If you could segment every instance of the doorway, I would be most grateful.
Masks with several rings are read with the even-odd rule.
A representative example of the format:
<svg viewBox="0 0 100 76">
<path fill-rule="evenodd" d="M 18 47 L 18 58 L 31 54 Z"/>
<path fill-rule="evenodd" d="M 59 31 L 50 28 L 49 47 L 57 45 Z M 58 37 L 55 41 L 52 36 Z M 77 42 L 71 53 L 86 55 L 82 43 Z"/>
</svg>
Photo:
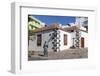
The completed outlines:
<svg viewBox="0 0 100 76">
<path fill-rule="evenodd" d="M 84 48 L 84 39 L 85 41 L 84 37 L 81 37 L 81 48 Z"/>
</svg>

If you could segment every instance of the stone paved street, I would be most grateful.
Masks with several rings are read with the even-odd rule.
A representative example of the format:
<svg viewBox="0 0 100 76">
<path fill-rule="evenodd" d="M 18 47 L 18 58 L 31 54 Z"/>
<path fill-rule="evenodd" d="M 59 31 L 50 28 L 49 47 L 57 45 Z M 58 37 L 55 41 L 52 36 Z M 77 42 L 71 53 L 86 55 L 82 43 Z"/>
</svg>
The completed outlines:
<svg viewBox="0 0 100 76">
<path fill-rule="evenodd" d="M 84 49 L 68 49 L 63 51 L 57 52 L 50 52 L 48 53 L 48 57 L 43 56 L 43 52 L 36 52 L 32 55 L 30 56 L 32 57 L 28 57 L 28 59 L 29 61 L 34 60 L 48 60 L 61 59 L 73 59 L 84 58 L 88 58 L 88 49 L 86 48 L 82 48 Z"/>
</svg>

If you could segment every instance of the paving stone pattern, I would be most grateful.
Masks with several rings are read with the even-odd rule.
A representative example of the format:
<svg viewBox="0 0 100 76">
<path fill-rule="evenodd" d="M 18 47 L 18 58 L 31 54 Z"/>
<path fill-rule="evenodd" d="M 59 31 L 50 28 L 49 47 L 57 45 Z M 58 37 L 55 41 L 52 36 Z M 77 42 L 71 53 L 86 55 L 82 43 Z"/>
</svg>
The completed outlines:
<svg viewBox="0 0 100 76">
<path fill-rule="evenodd" d="M 29 61 L 34 60 L 50 60 L 63 59 L 73 59 L 84 58 L 88 58 L 88 49 L 86 48 L 78 49 L 80 48 L 76 49 L 69 49 L 58 52 L 48 52 L 48 56 L 46 58 L 43 54 L 43 52 L 37 51 L 39 52 L 34 51 L 34 54 L 28 57 L 28 59 Z"/>
</svg>

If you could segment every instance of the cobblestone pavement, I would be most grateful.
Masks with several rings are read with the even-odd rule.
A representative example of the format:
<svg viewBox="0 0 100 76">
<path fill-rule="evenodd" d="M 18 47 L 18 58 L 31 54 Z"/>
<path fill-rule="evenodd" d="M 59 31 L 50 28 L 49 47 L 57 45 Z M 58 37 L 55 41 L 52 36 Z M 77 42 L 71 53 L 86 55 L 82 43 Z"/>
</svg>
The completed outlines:
<svg viewBox="0 0 100 76">
<path fill-rule="evenodd" d="M 49 60 L 62 59 L 73 59 L 84 58 L 88 58 L 88 49 L 87 48 L 83 48 L 81 49 L 69 49 L 58 52 L 49 52 L 47 57 L 43 56 L 43 52 L 39 52 L 38 50 L 38 52 L 34 52 L 34 54 L 29 57 L 28 58 L 29 61 L 34 60 Z"/>
</svg>

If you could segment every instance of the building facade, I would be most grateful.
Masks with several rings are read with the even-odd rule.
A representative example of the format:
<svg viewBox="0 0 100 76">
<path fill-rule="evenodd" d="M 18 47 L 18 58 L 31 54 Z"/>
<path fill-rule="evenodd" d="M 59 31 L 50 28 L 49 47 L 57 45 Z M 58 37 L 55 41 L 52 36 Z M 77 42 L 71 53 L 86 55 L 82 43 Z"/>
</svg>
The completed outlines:
<svg viewBox="0 0 100 76">
<path fill-rule="evenodd" d="M 45 25 L 45 23 L 44 23 L 32 16 L 28 16 L 28 27 L 30 31 L 34 30 L 38 28 L 44 27 Z"/>
<path fill-rule="evenodd" d="M 33 40 L 29 40 L 29 51 L 41 51 L 45 50 L 43 48 L 45 42 L 49 43 L 48 44 L 48 51 L 55 51 L 53 52 L 61 51 L 71 48 L 87 48 L 88 46 L 88 32 L 84 29 L 83 29 L 80 27 L 76 25 L 77 26 L 71 26 L 63 28 L 61 26 L 57 25 L 50 25 L 52 26 L 48 26 L 36 29 L 37 30 L 33 30 L 34 35 L 32 36 Z"/>
</svg>

